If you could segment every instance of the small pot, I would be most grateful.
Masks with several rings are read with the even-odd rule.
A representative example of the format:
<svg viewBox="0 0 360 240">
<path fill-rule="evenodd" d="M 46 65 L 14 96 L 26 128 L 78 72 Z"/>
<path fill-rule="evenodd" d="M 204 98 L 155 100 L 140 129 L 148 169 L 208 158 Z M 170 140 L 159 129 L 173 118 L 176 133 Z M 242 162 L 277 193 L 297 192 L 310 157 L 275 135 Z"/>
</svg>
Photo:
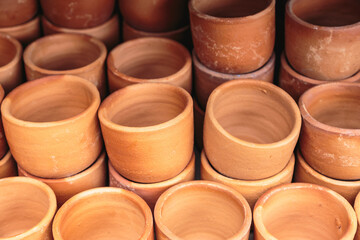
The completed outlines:
<svg viewBox="0 0 360 240">
<path fill-rule="evenodd" d="M 24 52 L 24 59 L 26 75 L 28 81 L 52 75 L 63 75 L 67 74 L 71 75 L 75 75 L 86 79 L 93 83 L 98 89 L 102 97 L 105 97 L 106 91 L 105 63 L 107 52 L 105 45 L 100 41 L 92 37 L 78 34 L 57 34 L 55 35 L 47 36 L 39 39 L 28 46 Z"/>
<path fill-rule="evenodd" d="M 96 188 L 79 193 L 66 202 L 58 211 L 55 216 L 52 229 L 54 240 L 86 239 L 91 240 L 116 239 L 129 239 L 150 240 L 154 240 L 153 225 L 153 219 L 151 211 L 146 202 L 134 193 L 123 189 L 106 187 L 102 188 Z"/>
<path fill-rule="evenodd" d="M 331 83 L 317 86 L 310 89 L 302 95 L 299 101 L 300 110 L 303 118 L 303 123 L 300 140 L 300 148 L 303 155 L 307 162 L 312 168 L 328 177 L 344 180 L 360 180 L 360 118 L 360 83 Z"/>
<path fill-rule="evenodd" d="M 195 176 L 195 154 L 193 153 L 190 161 L 184 170 L 179 174 L 173 178 L 162 182 L 146 184 L 139 183 L 131 181 L 121 176 L 114 168 L 109 161 L 109 175 L 110 187 L 117 187 L 121 188 L 126 189 L 135 193 L 145 200 L 151 209 L 153 210 L 156 202 L 161 194 L 169 188 L 175 185 L 180 183 L 189 181 L 194 180 Z"/>
<path fill-rule="evenodd" d="M 197 102 L 197 101 L 194 97 L 193 101 L 194 107 L 194 129 L 195 143 L 199 150 L 203 149 L 203 126 L 204 122 L 205 112 L 199 105 Z"/>
<path fill-rule="evenodd" d="M 112 15 L 114 10 L 115 0 L 75 0 L 77 1 L 69 0 L 40 0 L 44 15 L 48 19 L 57 26 L 62 27 L 76 29 L 81 29 L 95 27 L 102 24 L 108 20 Z"/>
<path fill-rule="evenodd" d="M 113 92 L 117 90 L 136 83 L 153 82 L 167 83 L 181 87 L 191 93 L 192 85 L 192 66 L 191 57 L 187 49 L 179 43 L 169 39 L 159 38 L 143 38 L 139 39 L 133 40 L 121 44 L 111 51 L 107 60 L 108 73 L 108 77 L 110 92 Z"/>
<path fill-rule="evenodd" d="M 297 105 L 293 99 L 284 91 L 278 87 L 270 83 L 256 80 L 234 80 L 225 83 L 216 88 L 209 97 L 206 110 L 204 124 L 204 146 L 205 152 L 212 166 L 223 175 L 232 178 L 246 180 L 256 180 L 268 178 L 277 174 L 283 170 L 288 163 L 292 155 L 299 136 L 301 124 L 301 116 Z"/>
<path fill-rule="evenodd" d="M 287 2 L 285 21 L 285 49 L 287 58 L 291 66 L 300 73 L 310 78 L 322 80 L 339 80 L 348 78 L 356 73 L 360 70 L 360 18 L 359 14 L 360 10 L 360 2 L 356 0 L 292 0 Z"/>
<path fill-rule="evenodd" d="M 52 239 L 51 226 L 54 215 L 56 211 L 56 198 L 54 193 L 49 186 L 39 181 L 33 179 L 22 177 L 12 177 L 0 179 L 0 213 L 1 211 L 0 220 L 1 221 L 0 230 L 2 239 L 11 240 L 37 240 Z"/>
<path fill-rule="evenodd" d="M 169 189 L 162 194 L 157 202 L 155 207 L 154 216 L 156 227 L 156 235 L 158 240 L 177 239 L 248 239 L 251 225 L 251 209 L 245 199 L 241 194 L 229 187 L 218 183 L 205 181 L 192 181 L 179 184 Z"/>
<path fill-rule="evenodd" d="M 292 184 L 285 184 L 274 188 L 268 191 L 258 200 L 254 209 L 254 225 L 255 227 L 254 236 L 256 240 L 275 239 L 289 239 L 293 238 L 302 239 L 335 240 L 341 239 L 344 240 L 353 240 L 357 226 L 356 217 L 355 213 L 351 206 L 342 196 L 327 188 L 316 185 L 304 183 L 294 183 Z"/>
<path fill-rule="evenodd" d="M 167 84 L 155 83 L 146 83 L 142 84 L 136 84 L 116 91 L 104 100 L 99 109 L 99 118 L 107 152 L 111 162 L 116 171 L 126 178 L 133 181 L 143 183 L 151 183 L 164 181 L 172 178 L 178 175 L 187 165 L 193 153 L 193 136 L 194 132 L 193 121 L 193 103 L 190 94 L 181 88 Z"/>
<path fill-rule="evenodd" d="M 194 64 L 194 72 L 195 90 L 197 98 L 201 107 L 205 110 L 207 101 L 212 91 L 217 87 L 223 83 L 231 80 L 240 79 L 255 79 L 264 81 L 272 83 L 274 79 L 275 57 L 275 52 L 269 60 L 264 66 L 257 70 L 253 72 L 244 74 L 227 74 L 214 71 L 208 68 L 201 63 L 198 59 L 194 51 L 193 52 L 192 57 Z"/>
<path fill-rule="evenodd" d="M 210 0 L 206 1 L 196 0 L 189 0 L 190 19 L 194 49 L 201 63 L 214 71 L 233 74 L 248 73 L 260 68 L 269 60 L 273 52 L 275 39 L 275 0 L 256 0 L 252 1 L 244 0 Z"/>
<path fill-rule="evenodd" d="M 9 150 L 7 153 L 7 154 L 0 159 L 0 179 L 3 178 L 11 177 L 12 176 L 17 176 L 16 164 Z"/>
<path fill-rule="evenodd" d="M 6 27 L 10 27 L 23 24 L 28 21 L 32 19 L 36 14 L 38 10 L 38 5 L 37 0 L 23 0 L 19 1 L 9 0 L 3 0 L 1 1 L 0 2 L 0 28 Z"/>
<path fill-rule="evenodd" d="M 2 121 L 0 119 L 0 158 L 3 158 L 6 153 L 8 152 L 9 148 L 7 144 L 7 141 L 5 137 Z M 0 86 L 0 105 L 4 99 L 5 93 L 1 85 Z"/>
<path fill-rule="evenodd" d="M 202 151 L 201 156 L 201 179 L 211 181 L 217 182 L 228 186 L 234 189 L 244 196 L 247 201 L 252 209 L 253 209 L 256 202 L 260 197 L 263 194 L 268 190 L 279 185 L 287 183 L 291 183 L 293 175 L 295 162 L 295 157 L 293 154 L 288 163 L 284 169 L 279 173 L 269 178 L 260 180 L 251 181 L 247 181 L 229 178 L 218 173 L 211 165 L 208 160 L 204 151 Z"/>
<path fill-rule="evenodd" d="M 83 34 L 91 36 L 100 40 L 107 46 L 108 50 L 110 50 L 114 47 L 119 43 L 120 33 L 119 18 L 115 13 L 109 20 L 102 24 L 95 27 L 82 29 L 77 29 L 60 27 L 53 24 L 48 20 L 44 17 L 42 17 L 42 23 L 44 35 L 47 35 L 59 33 L 72 33 Z"/>
<path fill-rule="evenodd" d="M 7 140 L 13 157 L 23 169 L 33 175 L 44 178 L 62 178 L 78 173 L 91 165 L 100 154 L 102 147 L 102 141 L 96 113 L 100 103 L 100 96 L 95 86 L 86 80 L 75 76 L 67 75 L 63 76 L 52 76 L 25 83 L 13 90 L 3 101 L 1 107 L 2 119 Z"/>
<path fill-rule="evenodd" d="M 355 236 L 354 240 L 360 240 L 360 194 L 358 194 L 355 201 L 354 205 L 355 213 L 356 211 L 357 221 L 357 232 Z"/>
</svg>

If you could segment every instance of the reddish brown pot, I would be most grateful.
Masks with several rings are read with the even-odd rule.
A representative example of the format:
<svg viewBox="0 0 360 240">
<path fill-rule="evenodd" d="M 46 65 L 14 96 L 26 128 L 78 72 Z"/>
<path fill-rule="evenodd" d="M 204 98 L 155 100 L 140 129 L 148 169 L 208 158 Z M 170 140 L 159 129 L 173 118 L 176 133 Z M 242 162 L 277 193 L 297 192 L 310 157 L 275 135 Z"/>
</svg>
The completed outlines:
<svg viewBox="0 0 360 240">
<path fill-rule="evenodd" d="M 354 240 L 360 240 L 360 194 L 358 194 L 355 201 L 354 205 L 355 213 L 356 211 L 357 221 L 357 232 L 355 236 Z"/>
<path fill-rule="evenodd" d="M 8 147 L 4 132 L 2 121 L 0 119 L 0 158 L 1 158 L 7 153 L 9 148 Z M 1 85 L 0 86 L 0 105 L 4 99 L 5 93 Z"/>
<path fill-rule="evenodd" d="M 100 96 L 95 86 L 86 80 L 75 76 L 66 75 L 64 76 L 51 76 L 22 84 L 5 97 L 1 106 L 2 118 L 6 136 L 11 152 L 14 158 L 22 168 L 33 175 L 45 178 L 60 178 L 73 175 L 85 169 L 92 164 L 99 155 L 103 146 L 97 116 L 97 112 L 100 102 Z"/>
<path fill-rule="evenodd" d="M 339 80 L 348 78 L 356 73 L 360 70 L 360 2 L 357 0 L 290 0 L 286 6 L 285 29 L 285 49 L 287 57 L 291 66 L 299 72 L 304 75 L 314 79 L 325 80 Z"/>
<path fill-rule="evenodd" d="M 254 209 L 254 216 L 253 214 L 255 228 L 254 235 L 256 240 L 281 239 L 307 239 L 330 240 L 353 240 L 357 226 L 356 217 L 355 213 L 351 206 L 342 196 L 327 188 L 315 185 L 304 183 L 294 183 L 292 184 L 285 184 L 274 188 L 268 191 L 258 200 Z"/>
<path fill-rule="evenodd" d="M 132 84 L 148 82 L 154 82 L 167 83 L 181 87 L 191 93 L 192 85 L 192 68 L 191 57 L 187 49 L 179 43 L 169 39 L 159 38 L 143 38 L 126 42 L 119 45 L 110 52 L 107 62 L 108 72 L 108 77 L 110 92 L 112 92 Z"/>
<path fill-rule="evenodd" d="M 37 0 L 22 0 L 18 1 L 10 0 L 4 0 L 0 1 L 0 28 L 14 26 L 22 24 L 28 21 L 34 17 L 37 12 L 38 8 L 38 5 Z"/>
<path fill-rule="evenodd" d="M 196 99 L 193 99 L 194 109 L 194 125 L 195 131 L 194 133 L 196 146 L 197 146 L 200 151 L 203 147 L 203 126 L 204 122 L 205 112 L 198 104 Z"/>
<path fill-rule="evenodd" d="M 360 146 L 360 83 L 331 83 L 320 85 L 310 89 L 302 95 L 299 101 L 300 110 L 303 118 L 303 123 L 300 140 L 300 145 L 301 151 L 308 164 L 317 171 L 331 178 L 346 180 L 356 180 L 360 179 L 360 154 L 359 150 Z"/>
<path fill-rule="evenodd" d="M 253 72 L 244 74 L 227 74 L 214 71 L 208 68 L 201 63 L 198 59 L 194 50 L 192 56 L 194 64 L 194 74 L 195 88 L 196 96 L 201 107 L 205 110 L 207 101 L 212 91 L 217 87 L 223 83 L 231 80 L 238 79 L 255 79 L 264 81 L 272 83 L 274 78 L 275 58 L 275 52 L 269 60 L 264 66 L 257 70 Z"/>
<path fill-rule="evenodd" d="M 7 153 L 7 154 L 0 159 L 0 178 L 4 178 L 13 176 L 17 176 L 16 164 L 9 150 Z"/>
<path fill-rule="evenodd" d="M 153 83 L 145 83 L 128 86 L 115 92 L 105 99 L 101 105 L 98 113 L 105 144 L 109 159 L 116 170 L 124 177 L 135 182 L 150 183 L 165 181 L 174 177 L 180 173 L 187 165 L 193 153 L 193 136 L 194 132 L 193 121 L 193 103 L 190 94 L 183 89 L 169 84 Z"/>
<path fill-rule="evenodd" d="M 40 0 L 44 16 L 57 26 L 62 27 L 75 29 L 79 29 L 95 27 L 102 24 L 108 20 L 111 16 L 114 10 L 115 0 L 50 0 Z"/>
<path fill-rule="evenodd" d="M 218 72 L 231 73 L 248 73 L 260 68 L 268 61 L 272 54 L 274 46 L 275 36 L 275 0 L 256 0 L 252 1 L 244 0 L 210 0 L 206 1 L 196 0 L 190 0 L 189 5 L 191 29 L 195 52 L 199 59 L 205 66 Z"/>
</svg>

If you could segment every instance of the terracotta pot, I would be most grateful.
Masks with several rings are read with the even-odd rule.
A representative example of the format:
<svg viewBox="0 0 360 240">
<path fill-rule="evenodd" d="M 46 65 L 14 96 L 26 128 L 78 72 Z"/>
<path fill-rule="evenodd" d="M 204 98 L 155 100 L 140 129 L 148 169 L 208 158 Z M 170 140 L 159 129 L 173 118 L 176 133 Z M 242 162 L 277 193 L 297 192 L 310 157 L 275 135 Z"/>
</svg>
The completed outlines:
<svg viewBox="0 0 360 240">
<path fill-rule="evenodd" d="M 275 52 L 269 60 L 264 66 L 257 70 L 253 72 L 244 74 L 227 74 L 214 71 L 208 68 L 201 63 L 198 59 L 194 51 L 193 52 L 192 57 L 194 64 L 194 74 L 195 90 L 197 98 L 201 107 L 205 110 L 207 101 L 212 91 L 217 87 L 223 83 L 231 80 L 238 79 L 255 79 L 264 81 L 272 83 L 274 78 L 275 56 Z"/>
<path fill-rule="evenodd" d="M 356 73 L 360 70 L 360 18 L 359 14 L 360 10 L 360 2 L 357 0 L 292 0 L 287 3 L 285 22 L 285 51 L 290 64 L 295 70 L 308 77 L 321 80 L 339 80 L 348 78 Z"/>
<path fill-rule="evenodd" d="M 9 27 L 19 25 L 24 23 L 28 21 L 34 17 L 37 12 L 38 8 L 38 4 L 36 0 L 23 0 L 19 1 L 9 0 L 4 0 L 0 1 L 0 28 L 5 27 Z"/>
<path fill-rule="evenodd" d="M 357 221 L 357 232 L 354 239 L 356 240 L 360 240 L 360 194 L 358 194 L 355 201 L 354 205 L 355 213 L 356 211 Z"/>
<path fill-rule="evenodd" d="M 199 150 L 203 149 L 203 126 L 204 122 L 205 112 L 198 104 L 196 99 L 193 99 L 194 109 L 194 129 L 195 143 Z"/>
<path fill-rule="evenodd" d="M 286 58 L 284 52 L 281 57 L 281 62 L 279 78 L 279 86 L 287 92 L 293 97 L 296 102 L 304 92 L 309 89 L 315 86 L 323 84 L 328 83 L 327 81 L 318 80 L 307 77 L 295 71 L 289 64 Z M 342 80 L 340 81 L 347 82 L 360 82 L 360 70 L 358 73 L 348 78 Z"/>
<path fill-rule="evenodd" d="M 9 148 L 7 144 L 7 143 L 4 132 L 2 121 L 0 119 L 0 158 L 1 158 L 8 152 Z M 5 93 L 1 85 L 0 86 L 0 105 L 2 102 L 4 98 L 5 94 Z"/>
<path fill-rule="evenodd" d="M 37 240 L 52 239 L 51 230 L 51 226 L 52 220 L 56 211 L 56 198 L 54 192 L 45 184 L 39 181 L 33 179 L 22 177 L 12 177 L 0 179 L 0 222 L 2 223 L 0 226 L 1 238 L 9 240 Z"/>
<path fill-rule="evenodd" d="M 303 118 L 303 123 L 300 140 L 300 148 L 303 155 L 309 165 L 317 171 L 328 177 L 345 180 L 356 180 L 360 179 L 360 154 L 359 150 L 360 146 L 360 83 L 332 83 L 330 84 L 324 84 L 310 89 L 302 95 L 299 101 L 300 110 Z"/>
<path fill-rule="evenodd" d="M 275 40 L 275 0 L 257 0 L 253 1 L 241 0 L 210 0 L 206 1 L 196 0 L 190 0 L 189 5 L 190 19 L 194 49 L 200 61 L 207 67 L 218 72 L 231 73 L 248 73 L 260 68 L 268 61 L 272 54 Z"/>
<path fill-rule="evenodd" d="M 26 75 L 28 81 L 52 75 L 64 75 L 66 74 L 75 75 L 86 79 L 93 83 L 98 89 L 102 97 L 104 97 L 106 93 L 105 63 L 107 52 L 105 45 L 101 41 L 89 36 L 77 34 L 56 34 L 39 39 L 28 46 L 24 52 L 24 59 Z"/>
<path fill-rule="evenodd" d="M 110 52 L 107 62 L 108 72 L 108 77 L 110 92 L 113 92 L 132 84 L 148 82 L 156 82 L 167 83 L 181 87 L 191 93 L 192 85 L 192 69 L 191 56 L 186 48 L 173 40 L 161 38 L 142 38 L 122 43 Z"/>
<path fill-rule="evenodd" d="M 114 10 L 115 0 L 50 0 L 40 0 L 43 11 L 44 16 L 57 26 L 62 27 L 68 28 L 79 29 L 95 27 L 102 24 L 108 20 L 112 15 Z"/>
<path fill-rule="evenodd" d="M 98 39 L 102 41 L 106 45 L 109 50 L 111 49 L 119 43 L 119 39 L 120 29 L 118 16 L 115 14 L 111 19 L 100 25 L 95 27 L 82 29 L 77 29 L 60 27 L 53 24 L 44 17 L 42 17 L 42 21 L 43 31 L 45 35 L 60 33 L 75 33 L 88 35 Z"/>
<path fill-rule="evenodd" d="M 66 202 L 59 210 L 54 218 L 53 229 L 54 240 L 65 240 L 85 239 L 89 240 L 122 239 L 129 239 L 150 240 L 154 240 L 153 227 L 153 219 L 151 211 L 146 202 L 134 193 L 123 189 L 106 187 L 104 188 L 96 188 L 79 193 Z"/>
<path fill-rule="evenodd" d="M 7 153 L 7 154 L 0 159 L 0 179 L 3 178 L 14 176 L 17 176 L 16 164 L 9 150 Z"/>
<path fill-rule="evenodd" d="M 193 123 L 193 103 L 190 94 L 181 88 L 167 84 L 155 83 L 146 83 L 129 86 L 115 92 L 105 99 L 101 105 L 98 113 L 107 152 L 110 160 L 114 168 L 124 177 L 135 182 L 150 183 L 165 181 L 174 177 L 180 173 L 187 165 L 193 153 L 193 136 L 194 132 Z"/>
<path fill-rule="evenodd" d="M 156 227 L 156 235 L 158 240 L 173 239 L 244 239 L 248 239 L 251 225 L 251 209 L 243 196 L 231 188 L 218 183 L 205 181 L 192 181 L 179 184 L 165 191 L 160 197 L 155 207 L 154 216 Z"/>
<path fill-rule="evenodd" d="M 345 240 L 352 240 L 355 234 L 357 226 L 355 213 L 350 204 L 342 196 L 327 188 L 316 185 L 301 183 L 295 183 L 291 184 L 285 184 L 274 188 L 268 191 L 258 200 L 254 209 L 254 222 L 255 228 L 254 235 L 256 240 L 275 239 L 291 239 L 293 238 L 300 239 L 336 240 L 340 239 Z"/>
<path fill-rule="evenodd" d="M 156 202 L 161 194 L 169 188 L 177 184 L 188 181 L 194 180 L 195 176 L 195 154 L 193 154 L 190 161 L 184 170 L 179 174 L 173 178 L 162 182 L 146 184 L 140 183 L 135 182 L 128 180 L 120 175 L 114 168 L 109 161 L 109 179 L 111 187 L 117 187 L 121 188 L 126 189 L 135 193 L 145 200 L 151 209 L 153 210 Z"/>
<path fill-rule="evenodd" d="M 2 118 L 5 132 L 12 155 L 19 165 L 26 171 L 33 175 L 44 178 L 60 178 L 76 174 L 90 166 L 100 154 L 102 147 L 101 135 L 96 114 L 100 103 L 100 96 L 95 86 L 86 80 L 75 76 L 64 75 L 66 76 L 52 76 L 25 83 L 13 90 L 3 101 L 1 106 Z"/>
<path fill-rule="evenodd" d="M 293 154 L 288 163 L 284 169 L 280 172 L 272 177 L 260 180 L 251 181 L 247 181 L 229 178 L 218 173 L 211 165 L 208 160 L 204 151 L 202 151 L 201 156 L 201 179 L 211 181 L 217 182 L 231 187 L 243 195 L 249 204 L 252 209 L 256 202 L 262 194 L 263 194 L 268 190 L 276 186 L 287 183 L 291 183 L 293 175 L 295 162 L 295 157 Z"/>
<path fill-rule="evenodd" d="M 292 155 L 299 136 L 301 124 L 301 116 L 298 108 L 294 100 L 284 91 L 278 87 L 270 83 L 256 80 L 234 80 L 225 83 L 216 88 L 210 96 L 207 105 L 204 123 L 204 148 L 207 156 L 212 166 L 223 175 L 231 178 L 247 180 L 256 180 L 268 178 L 277 174 L 283 170 L 288 163 Z"/>
</svg>

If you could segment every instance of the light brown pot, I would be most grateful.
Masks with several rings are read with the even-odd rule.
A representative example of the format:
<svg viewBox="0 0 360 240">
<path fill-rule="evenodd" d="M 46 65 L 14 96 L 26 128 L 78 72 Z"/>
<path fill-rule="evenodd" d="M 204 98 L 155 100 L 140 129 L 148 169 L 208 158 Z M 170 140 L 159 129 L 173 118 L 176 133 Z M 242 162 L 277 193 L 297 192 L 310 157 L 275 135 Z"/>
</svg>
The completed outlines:
<svg viewBox="0 0 360 240">
<path fill-rule="evenodd" d="M 291 183 L 293 175 L 295 162 L 295 157 L 293 154 L 288 163 L 284 169 L 280 172 L 272 177 L 260 180 L 251 181 L 247 181 L 229 178 L 220 174 L 212 167 L 208 160 L 204 151 L 202 151 L 201 156 L 201 179 L 211 181 L 217 182 L 228 186 L 234 189 L 244 196 L 247 201 L 252 209 L 259 198 L 264 193 L 268 190 L 279 185 L 287 183 Z"/>
<path fill-rule="evenodd" d="M 179 174 L 173 178 L 162 182 L 146 184 L 134 182 L 127 179 L 121 176 L 114 168 L 109 161 L 109 177 L 110 187 L 117 187 L 121 188 L 126 189 L 135 193 L 145 200 L 151 209 L 153 210 L 156 202 L 161 194 L 168 189 L 173 186 L 180 183 L 189 181 L 194 180 L 195 176 L 195 155 L 194 152 L 188 164 L 184 170 Z"/>
<path fill-rule="evenodd" d="M 286 6 L 285 29 L 285 49 L 287 57 L 291 66 L 299 72 L 304 75 L 314 79 L 325 80 L 339 80 L 348 78 L 356 73 L 360 70 L 360 2 L 357 0 L 290 0 Z"/>
<path fill-rule="evenodd" d="M 360 180 L 360 154 L 359 150 L 360 146 L 360 83 L 332 83 L 321 85 L 310 89 L 302 95 L 299 101 L 300 110 L 303 118 L 303 123 L 300 140 L 300 148 L 303 155 L 309 165 L 317 171 L 328 177 L 345 180 Z"/>
<path fill-rule="evenodd" d="M 198 149 L 199 150 L 203 149 L 203 126 L 204 122 L 205 112 L 198 104 L 196 99 L 193 99 L 194 109 L 194 135 L 195 143 Z"/>
<path fill-rule="evenodd" d="M 167 83 L 181 87 L 191 93 L 192 85 L 192 67 L 191 56 L 186 48 L 173 40 L 161 38 L 142 38 L 122 43 L 111 51 L 107 60 L 108 74 L 110 93 L 132 84 L 148 82 L 156 82 Z"/>
<path fill-rule="evenodd" d="M 293 99 L 284 91 L 278 87 L 270 83 L 256 80 L 234 80 L 225 83 L 216 88 L 209 97 L 205 114 L 204 127 L 204 148 L 210 163 L 217 171 L 226 176 L 232 178 L 246 180 L 256 180 L 268 178 L 277 174 L 283 170 L 288 163 L 292 155 L 299 136 L 301 124 L 301 116 L 298 107 Z"/>
<path fill-rule="evenodd" d="M 38 8 L 38 4 L 36 0 L 23 0 L 19 1 L 9 0 L 4 0 L 0 1 L 0 28 L 5 27 L 9 27 L 19 25 L 24 23 L 28 21 L 34 17 L 37 12 Z"/>
<path fill-rule="evenodd" d="M 7 154 L 0 159 L 0 179 L 3 178 L 11 177 L 12 176 L 17 176 L 16 164 L 9 150 L 7 153 Z"/>
<path fill-rule="evenodd" d="M 304 183 L 294 183 L 292 184 L 285 184 L 274 188 L 268 191 L 258 200 L 254 209 L 254 220 L 255 230 L 254 232 L 255 240 L 276 239 L 293 239 L 291 238 L 304 239 L 333 240 L 353 240 L 357 226 L 355 213 L 350 204 L 342 196 L 327 188 L 315 185 Z"/>
<path fill-rule="evenodd" d="M 251 225 L 251 210 L 245 199 L 241 194 L 229 187 L 218 183 L 206 181 L 192 181 L 179 184 L 169 189 L 161 195 L 155 207 L 154 215 L 156 226 L 156 235 L 158 240 L 162 240 L 169 239 L 173 240 L 178 239 L 206 239 L 210 240 L 221 239 L 248 239 Z"/>
<path fill-rule="evenodd" d="M 39 181 L 33 179 L 22 177 L 0 178 L 0 223 L 0 238 L 8 240 L 37 240 L 52 239 L 51 230 L 51 226 L 52 220 L 56 211 L 56 198 L 54 192 L 45 184 Z"/>
<path fill-rule="evenodd" d="M 360 194 L 358 194 L 355 201 L 354 205 L 355 213 L 356 211 L 357 221 L 357 232 L 355 236 L 354 240 L 360 240 Z"/>
<path fill-rule="evenodd" d="M 101 105 L 98 113 L 105 144 L 109 159 L 114 167 L 123 177 L 136 182 L 149 183 L 165 181 L 174 177 L 180 173 L 187 165 L 193 153 L 193 136 L 194 132 L 193 121 L 193 103 L 190 94 L 181 88 L 167 84 L 155 83 L 144 83 L 126 87 L 115 92 L 105 99 Z"/>
<path fill-rule="evenodd" d="M 231 80 L 240 79 L 255 79 L 264 81 L 272 83 L 274 79 L 275 57 L 275 52 L 266 64 L 259 69 L 253 72 L 244 74 L 227 74 L 214 71 L 208 68 L 201 63 L 198 59 L 194 51 L 193 52 L 192 57 L 194 64 L 194 74 L 195 88 L 196 96 L 198 100 L 201 107 L 205 110 L 207 101 L 212 91 L 217 87 L 223 83 Z"/>
<path fill-rule="evenodd" d="M 150 240 L 154 240 L 153 227 L 153 219 L 151 211 L 146 202 L 134 193 L 123 189 L 105 187 L 107 188 L 96 188 L 79 193 L 66 202 L 59 210 L 54 218 L 53 231 L 54 240 L 72 240 L 81 239 L 94 240 L 117 239 L 127 239 Z"/>
<path fill-rule="evenodd" d="M 102 141 L 96 113 L 100 103 L 100 96 L 95 86 L 86 80 L 75 76 L 67 75 L 63 76 L 52 76 L 25 83 L 13 90 L 3 101 L 1 106 L 2 118 L 5 132 L 11 152 L 14 158 L 23 169 L 33 175 L 44 178 L 60 178 L 73 175 L 85 169 L 92 164 L 99 155 L 102 149 Z"/>
<path fill-rule="evenodd" d="M 244 0 L 210 0 L 206 1 L 196 0 L 190 0 L 189 5 L 191 29 L 195 52 L 199 59 L 206 67 L 219 72 L 238 74 L 251 72 L 263 66 L 269 59 L 273 52 L 275 37 L 275 0 L 256 0 L 252 1 Z"/>
<path fill-rule="evenodd" d="M 42 17 L 42 24 L 44 35 L 47 35 L 59 33 L 72 33 L 83 34 L 91 36 L 100 40 L 107 46 L 108 50 L 110 50 L 119 43 L 120 28 L 119 23 L 119 17 L 115 14 L 109 20 L 102 24 L 95 27 L 82 29 L 77 29 L 60 27 L 53 24 L 44 17 Z"/>
<path fill-rule="evenodd" d="M 105 97 L 106 91 L 105 63 L 107 52 L 105 45 L 101 41 L 89 36 L 77 34 L 56 34 L 39 39 L 28 46 L 24 52 L 24 59 L 26 75 L 28 81 L 52 75 L 63 75 L 67 74 L 71 75 L 75 75 L 86 79 L 93 83 L 98 89 L 102 97 Z"/>
</svg>

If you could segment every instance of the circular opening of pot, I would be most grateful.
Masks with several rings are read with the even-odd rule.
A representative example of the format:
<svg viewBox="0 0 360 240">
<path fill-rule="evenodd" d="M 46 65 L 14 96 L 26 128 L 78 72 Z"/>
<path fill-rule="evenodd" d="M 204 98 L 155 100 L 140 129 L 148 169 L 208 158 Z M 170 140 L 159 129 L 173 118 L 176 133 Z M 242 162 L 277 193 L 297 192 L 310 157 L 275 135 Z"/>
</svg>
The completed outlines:
<svg viewBox="0 0 360 240">
<path fill-rule="evenodd" d="M 360 0 L 294 0 L 290 3 L 290 7 L 293 13 L 299 18 L 304 21 L 315 25 L 332 27 L 349 25 L 357 23 L 360 21 Z"/>
<path fill-rule="evenodd" d="M 18 49 L 17 51 L 17 46 L 8 38 L 7 37 L 0 34 L 0 68 L 10 63 L 16 56 Z"/>
</svg>

